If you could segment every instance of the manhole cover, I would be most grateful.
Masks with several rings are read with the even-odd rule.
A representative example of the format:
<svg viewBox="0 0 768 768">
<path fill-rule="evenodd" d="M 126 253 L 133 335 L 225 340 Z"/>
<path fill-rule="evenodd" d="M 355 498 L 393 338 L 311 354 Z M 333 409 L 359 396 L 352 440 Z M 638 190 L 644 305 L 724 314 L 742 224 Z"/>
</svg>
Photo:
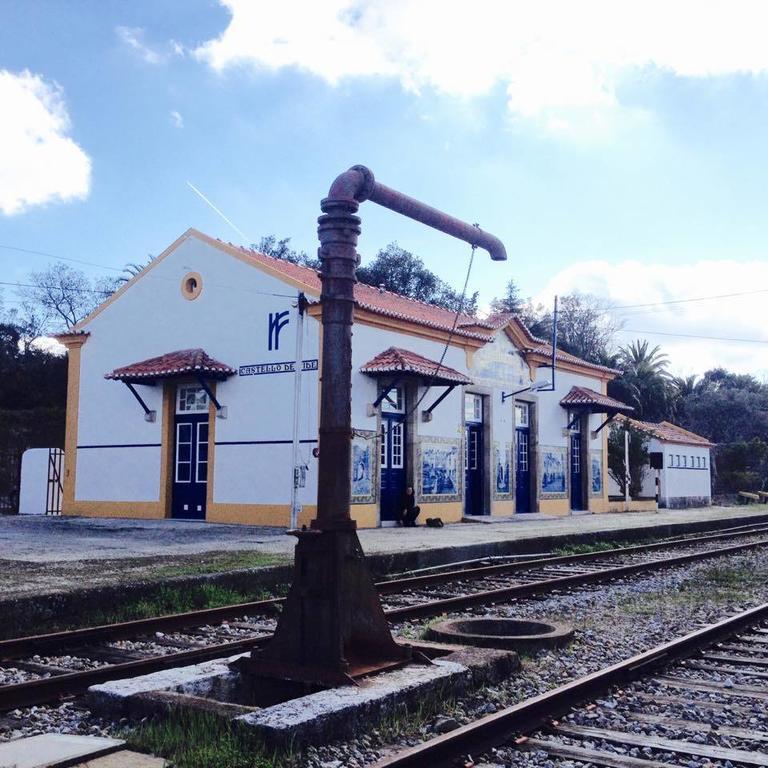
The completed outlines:
<svg viewBox="0 0 768 768">
<path fill-rule="evenodd" d="M 478 618 L 476 619 L 457 619 L 441 622 L 430 627 L 428 633 L 429 639 L 451 643 L 496 648 L 511 649 L 521 651 L 534 651 L 542 648 L 563 646 L 570 640 L 574 630 L 570 626 L 547 621 L 524 620 L 500 618 Z"/>
</svg>

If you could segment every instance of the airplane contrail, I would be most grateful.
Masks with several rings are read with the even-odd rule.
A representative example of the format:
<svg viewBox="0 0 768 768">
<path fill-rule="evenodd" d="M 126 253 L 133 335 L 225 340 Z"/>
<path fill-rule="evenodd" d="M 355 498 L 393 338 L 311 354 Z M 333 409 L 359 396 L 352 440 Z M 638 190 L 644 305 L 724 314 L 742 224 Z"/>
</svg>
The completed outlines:
<svg viewBox="0 0 768 768">
<path fill-rule="evenodd" d="M 238 227 L 217 207 L 196 187 L 190 182 L 190 181 L 186 181 L 187 185 L 211 208 L 242 237 L 245 242 L 244 244 L 249 244 L 255 241 L 251 239 Z"/>
</svg>

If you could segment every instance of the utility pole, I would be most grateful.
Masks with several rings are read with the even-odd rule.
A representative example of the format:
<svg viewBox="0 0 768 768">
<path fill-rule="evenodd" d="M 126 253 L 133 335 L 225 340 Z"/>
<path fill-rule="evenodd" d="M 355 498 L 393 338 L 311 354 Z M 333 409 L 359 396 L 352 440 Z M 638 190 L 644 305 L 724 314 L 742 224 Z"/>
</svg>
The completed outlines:
<svg viewBox="0 0 768 768">
<path fill-rule="evenodd" d="M 630 500 L 630 484 L 631 480 L 629 455 L 629 430 L 625 425 L 624 436 L 625 471 L 625 507 L 627 511 L 629 510 Z"/>
<path fill-rule="evenodd" d="M 301 387 L 303 367 L 303 342 L 304 316 L 306 305 L 306 298 L 304 292 L 299 292 L 297 300 L 296 344 L 295 359 L 292 449 L 292 476 L 290 529 L 296 529 L 298 525 L 298 519 L 301 509 L 301 505 L 298 500 L 298 489 L 303 486 L 302 479 L 302 470 L 307 471 L 299 464 Z"/>
</svg>

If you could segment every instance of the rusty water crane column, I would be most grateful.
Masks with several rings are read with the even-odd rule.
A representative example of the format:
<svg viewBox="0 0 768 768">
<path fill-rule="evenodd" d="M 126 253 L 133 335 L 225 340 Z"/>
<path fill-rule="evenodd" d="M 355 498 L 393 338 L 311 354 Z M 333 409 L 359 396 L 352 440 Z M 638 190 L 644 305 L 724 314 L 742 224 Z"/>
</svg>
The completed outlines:
<svg viewBox="0 0 768 768">
<path fill-rule="evenodd" d="M 356 524 L 350 513 L 351 489 L 351 364 L 355 274 L 359 259 L 356 248 L 361 222 L 356 214 L 361 202 L 369 200 L 488 251 L 494 261 L 507 259 L 503 244 L 493 236 L 377 182 L 369 168 L 356 165 L 336 178 L 321 205 L 323 215 L 318 218 L 319 254 L 321 262 L 322 348 L 317 513 L 308 530 L 291 532 L 298 537 L 293 581 L 274 636 L 264 650 L 254 652 L 237 666 L 244 671 L 259 675 L 318 684 L 353 682 L 355 677 L 402 663 L 410 658 L 410 649 L 394 642 L 356 533 Z"/>
</svg>

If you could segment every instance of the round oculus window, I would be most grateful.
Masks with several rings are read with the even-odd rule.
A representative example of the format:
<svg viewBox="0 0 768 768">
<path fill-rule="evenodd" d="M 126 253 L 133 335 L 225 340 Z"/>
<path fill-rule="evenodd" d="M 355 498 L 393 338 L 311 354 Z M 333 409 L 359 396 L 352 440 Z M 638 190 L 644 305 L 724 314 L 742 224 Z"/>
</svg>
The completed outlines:
<svg viewBox="0 0 768 768">
<path fill-rule="evenodd" d="M 188 300 L 193 300 L 197 298 L 202 291 L 202 279 L 199 273 L 194 272 L 190 272 L 182 279 L 181 286 L 182 295 Z"/>
</svg>

